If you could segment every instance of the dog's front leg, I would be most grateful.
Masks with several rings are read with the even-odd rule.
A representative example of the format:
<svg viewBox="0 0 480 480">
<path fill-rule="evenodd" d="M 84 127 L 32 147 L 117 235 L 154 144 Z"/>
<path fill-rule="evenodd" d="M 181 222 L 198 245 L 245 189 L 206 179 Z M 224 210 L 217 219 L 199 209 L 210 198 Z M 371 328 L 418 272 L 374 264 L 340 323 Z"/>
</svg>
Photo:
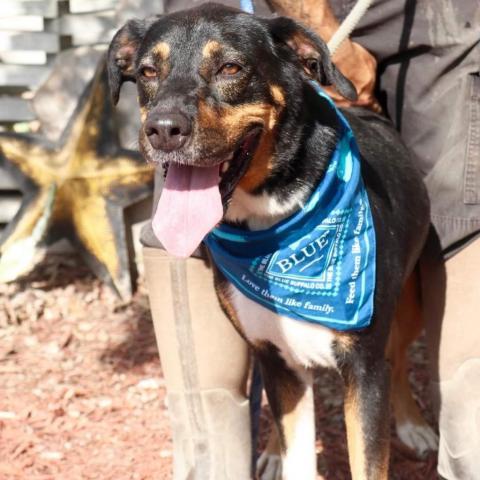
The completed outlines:
<svg viewBox="0 0 480 480">
<path fill-rule="evenodd" d="M 388 480 L 388 474 L 390 435 L 390 408 L 389 399 L 390 369 L 385 359 L 367 360 L 355 355 L 341 371 L 345 382 L 345 400 L 344 405 L 350 467 L 353 480 Z"/>
<path fill-rule="evenodd" d="M 289 480 L 316 480 L 315 432 L 313 386 L 313 373 L 305 369 L 291 370 L 275 349 L 269 349 L 269 351 L 260 355 L 265 387 L 278 432 L 282 468 L 281 477 L 278 471 L 268 477 L 261 473 L 259 479 L 264 480 L 276 479 Z"/>
</svg>

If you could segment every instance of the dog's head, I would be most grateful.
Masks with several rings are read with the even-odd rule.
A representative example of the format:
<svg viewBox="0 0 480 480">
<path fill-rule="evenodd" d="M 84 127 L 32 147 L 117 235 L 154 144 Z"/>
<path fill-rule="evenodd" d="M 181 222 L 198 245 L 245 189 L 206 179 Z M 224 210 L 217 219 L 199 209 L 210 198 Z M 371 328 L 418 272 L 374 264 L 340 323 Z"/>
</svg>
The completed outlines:
<svg viewBox="0 0 480 480">
<path fill-rule="evenodd" d="M 217 4 L 206 4 L 193 9 L 143 20 L 131 20 L 115 34 L 108 52 L 108 72 L 113 101 L 117 103 L 122 82 L 136 81 L 142 121 L 139 137 L 140 150 L 147 160 L 183 168 L 200 167 L 217 170 L 218 186 L 224 206 L 237 186 L 247 192 L 255 192 L 275 170 L 278 157 L 276 150 L 278 137 L 283 134 L 280 127 L 289 112 L 290 119 L 301 116 L 302 89 L 307 81 L 313 79 L 324 85 L 333 85 L 344 97 L 355 98 L 355 88 L 333 65 L 324 42 L 293 20 L 286 18 L 265 19 Z"/>
<path fill-rule="evenodd" d="M 124 81 L 136 81 L 143 124 L 139 140 L 141 151 L 147 160 L 165 163 L 172 162 L 194 166 L 219 166 L 222 177 L 222 193 L 227 196 L 238 182 L 249 191 L 258 186 L 274 165 L 274 148 L 277 126 L 290 99 L 294 99 L 302 82 L 310 77 L 325 85 L 333 85 L 344 96 L 350 98 L 356 96 L 354 88 L 333 65 L 324 42 L 291 19 L 281 17 L 267 20 L 216 4 L 207 4 L 194 9 L 144 20 L 130 20 L 114 37 L 108 53 L 108 67 L 111 92 L 114 103 L 118 101 L 120 88 Z"/>
</svg>

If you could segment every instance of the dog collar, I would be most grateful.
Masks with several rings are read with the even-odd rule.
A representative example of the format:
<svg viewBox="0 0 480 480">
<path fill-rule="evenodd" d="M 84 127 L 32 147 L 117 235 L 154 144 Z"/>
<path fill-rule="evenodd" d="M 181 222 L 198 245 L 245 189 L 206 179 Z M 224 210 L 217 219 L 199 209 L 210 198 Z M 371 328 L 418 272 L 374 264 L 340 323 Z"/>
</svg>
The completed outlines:
<svg viewBox="0 0 480 480">
<path fill-rule="evenodd" d="M 345 331 L 363 329 L 371 323 L 375 285 L 375 260 L 376 244 L 371 209 L 360 171 L 359 151 L 352 131 L 346 119 L 320 87 L 312 82 L 313 86 L 335 111 L 342 125 L 342 132 L 324 177 L 301 210 L 270 228 L 259 231 L 251 231 L 222 224 L 207 235 L 205 241 L 216 265 L 226 278 L 250 299 L 276 313 L 298 320 L 316 323 L 337 330 Z"/>
</svg>

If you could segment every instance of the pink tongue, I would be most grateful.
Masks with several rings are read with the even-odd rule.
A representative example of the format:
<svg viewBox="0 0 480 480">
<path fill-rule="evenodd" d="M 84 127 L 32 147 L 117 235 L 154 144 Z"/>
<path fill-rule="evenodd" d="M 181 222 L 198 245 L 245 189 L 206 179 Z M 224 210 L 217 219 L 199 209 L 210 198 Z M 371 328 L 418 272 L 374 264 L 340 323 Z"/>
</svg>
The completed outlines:
<svg viewBox="0 0 480 480">
<path fill-rule="evenodd" d="M 223 215 L 223 209 L 221 197 L 219 190 L 219 166 L 211 167 L 193 167 L 170 164 L 161 196 L 152 223 L 154 233 L 168 252 L 174 256 L 187 257 L 192 254 L 204 238 L 219 222 Z"/>
</svg>

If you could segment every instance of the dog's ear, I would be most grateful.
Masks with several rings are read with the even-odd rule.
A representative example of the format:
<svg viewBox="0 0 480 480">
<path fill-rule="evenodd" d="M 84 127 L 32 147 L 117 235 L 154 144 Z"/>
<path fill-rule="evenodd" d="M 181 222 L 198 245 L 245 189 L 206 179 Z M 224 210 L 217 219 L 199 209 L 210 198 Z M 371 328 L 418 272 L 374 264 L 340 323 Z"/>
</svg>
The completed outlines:
<svg viewBox="0 0 480 480">
<path fill-rule="evenodd" d="M 122 83 L 126 81 L 131 81 L 135 82 L 135 62 L 138 49 L 149 27 L 153 23 L 154 19 L 139 20 L 135 19 L 127 22 L 114 36 L 109 47 L 107 57 L 107 65 L 109 84 L 111 94 L 112 102 L 117 104 Z"/>
<path fill-rule="evenodd" d="M 267 20 L 270 32 L 275 43 L 286 46 L 294 52 L 301 63 L 307 75 L 321 84 L 326 86 L 333 85 L 339 94 L 352 101 L 357 100 L 357 93 L 354 86 L 335 66 L 331 60 L 328 48 L 324 41 L 304 27 L 292 19 L 285 17 L 278 17 L 271 20 Z"/>
</svg>

